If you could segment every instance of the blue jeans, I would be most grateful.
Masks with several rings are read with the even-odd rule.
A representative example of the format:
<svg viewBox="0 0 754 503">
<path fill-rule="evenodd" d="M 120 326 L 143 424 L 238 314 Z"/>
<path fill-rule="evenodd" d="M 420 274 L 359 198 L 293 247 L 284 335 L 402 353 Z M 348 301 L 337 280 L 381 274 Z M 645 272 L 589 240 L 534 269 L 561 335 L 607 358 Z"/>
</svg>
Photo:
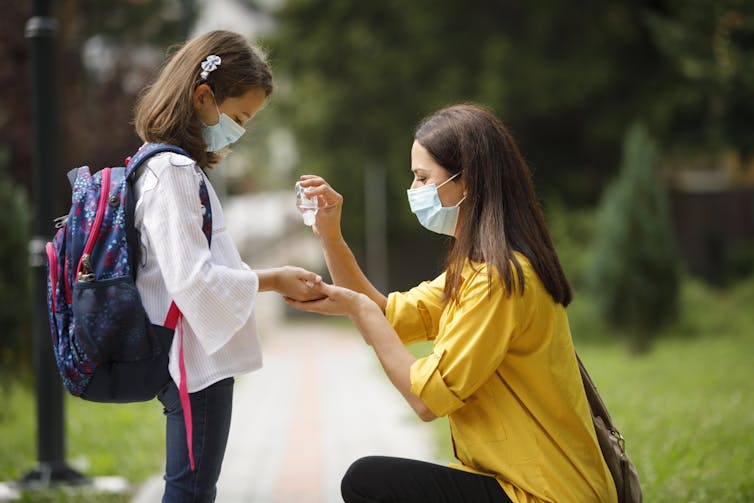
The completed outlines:
<svg viewBox="0 0 754 503">
<path fill-rule="evenodd" d="M 183 412 L 177 387 L 172 381 L 158 394 L 158 398 L 163 405 L 166 418 L 166 465 L 164 478 L 166 482 L 162 503 L 197 503 L 214 502 L 216 494 L 216 486 L 225 452 L 230 426 L 232 406 L 234 378 L 226 378 L 202 390 L 189 395 L 192 408 L 194 471 L 190 467 Z"/>
</svg>

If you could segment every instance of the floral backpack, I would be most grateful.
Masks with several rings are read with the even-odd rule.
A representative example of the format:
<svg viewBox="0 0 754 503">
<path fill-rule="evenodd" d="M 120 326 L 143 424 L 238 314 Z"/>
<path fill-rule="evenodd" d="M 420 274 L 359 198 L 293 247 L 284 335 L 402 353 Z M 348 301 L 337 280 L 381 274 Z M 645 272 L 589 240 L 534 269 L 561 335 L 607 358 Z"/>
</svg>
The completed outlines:
<svg viewBox="0 0 754 503">
<path fill-rule="evenodd" d="M 153 325 L 148 318 L 135 284 L 138 260 L 139 240 L 134 224 L 134 199 L 133 184 L 137 169 L 150 157 L 161 152 L 171 152 L 188 155 L 183 149 L 172 145 L 148 143 L 141 147 L 127 162 L 126 167 L 105 168 L 92 175 L 88 166 L 79 167 L 67 173 L 72 186 L 72 202 L 69 214 L 56 220 L 57 233 L 46 246 L 48 268 L 47 289 L 48 311 L 55 359 L 65 388 L 72 394 L 96 402 L 130 402 L 150 400 L 169 382 L 168 352 L 179 313 L 174 303 L 163 325 Z M 209 243 L 211 237 L 211 213 L 206 184 L 201 183 L 199 194 L 205 209 L 203 227 Z"/>
</svg>

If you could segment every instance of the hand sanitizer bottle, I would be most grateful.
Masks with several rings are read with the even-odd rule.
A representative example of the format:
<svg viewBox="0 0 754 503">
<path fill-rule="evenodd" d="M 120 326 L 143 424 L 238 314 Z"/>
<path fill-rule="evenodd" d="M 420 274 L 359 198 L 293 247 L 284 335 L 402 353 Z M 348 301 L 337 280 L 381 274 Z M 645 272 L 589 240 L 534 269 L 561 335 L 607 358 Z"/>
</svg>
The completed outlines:
<svg viewBox="0 0 754 503">
<path fill-rule="evenodd" d="M 318 206 L 317 197 L 308 198 L 304 193 L 303 187 L 301 187 L 300 182 L 296 182 L 295 187 L 296 196 L 297 200 L 296 204 L 299 210 L 302 214 L 303 221 L 305 225 L 310 226 L 314 224 Z"/>
</svg>

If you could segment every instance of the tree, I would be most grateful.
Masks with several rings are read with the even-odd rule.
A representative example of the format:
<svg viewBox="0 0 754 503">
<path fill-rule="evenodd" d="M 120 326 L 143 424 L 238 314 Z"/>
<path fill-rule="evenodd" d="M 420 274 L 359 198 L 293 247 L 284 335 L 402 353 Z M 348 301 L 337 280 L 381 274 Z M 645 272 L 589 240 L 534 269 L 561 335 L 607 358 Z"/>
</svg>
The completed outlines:
<svg viewBox="0 0 754 503">
<path fill-rule="evenodd" d="M 31 129 L 30 118 L 31 114 L 29 77 L 30 73 L 28 48 L 23 29 L 24 23 L 29 19 L 31 2 L 23 0 L 9 0 L 0 19 L 0 57 L 5 63 L 0 66 L 0 86 L 4 91 L 0 95 L 0 149 L 3 153 L 4 161 L 2 168 L 7 170 L 8 178 L 28 189 L 31 184 L 31 150 L 30 145 Z"/>
<path fill-rule="evenodd" d="M 58 22 L 56 45 L 57 80 L 60 135 L 59 149 L 60 155 L 59 172 L 50 176 L 60 176 L 61 206 L 69 192 L 64 177 L 68 170 L 85 162 L 96 168 L 123 163 L 123 157 L 140 144 L 131 124 L 133 106 L 137 92 L 160 64 L 169 45 L 181 42 L 194 13 L 191 9 L 184 17 L 185 10 L 174 0 L 147 0 L 136 2 L 128 0 L 96 0 L 88 2 L 61 0 L 53 3 L 53 14 Z M 7 167 L 13 180 L 31 193 L 31 139 L 28 44 L 23 28 L 30 15 L 30 1 L 11 0 L 0 20 L 0 51 L 6 64 L 0 66 L 0 82 L 4 90 L 0 98 L 0 146 L 6 150 L 8 158 Z"/>
<path fill-rule="evenodd" d="M 300 172 L 323 174 L 345 196 L 348 218 L 344 219 L 344 232 L 358 255 L 362 252 L 367 215 L 364 206 L 364 182 L 366 166 L 377 166 L 386 171 L 389 236 L 397 267 L 409 260 L 406 249 L 426 254 L 439 248 L 417 224 L 407 205 L 405 191 L 411 181 L 409 152 L 413 128 L 421 117 L 445 105 L 461 101 L 480 101 L 493 109 L 514 132 L 534 171 L 539 191 L 544 194 L 555 192 L 568 204 L 594 202 L 618 163 L 620 142 L 626 124 L 635 119 L 643 104 L 662 99 L 655 90 L 664 73 L 642 20 L 647 2 L 588 2 L 575 10 L 572 5 L 539 0 L 527 2 L 384 1 L 363 3 L 344 0 L 287 0 L 274 14 L 278 27 L 268 41 L 278 84 L 273 109 L 278 120 L 293 131 L 300 154 Z M 438 257 L 429 255 L 422 263 L 408 265 L 399 277 L 424 278 L 438 265 Z M 638 81 L 633 75 L 652 76 Z"/>
<path fill-rule="evenodd" d="M 745 156 L 754 155 L 754 145 L 751 140 L 754 121 L 754 3 L 746 0 L 668 0 L 663 11 L 652 12 L 646 19 L 652 38 L 672 76 L 671 87 L 664 93 L 665 99 L 654 109 L 654 121 L 667 148 L 693 154 L 718 152 L 724 148 L 732 148 Z"/>
<path fill-rule="evenodd" d="M 0 206 L 3 210 L 0 214 L 0 286 L 0 381 L 9 386 L 20 375 L 30 376 L 31 364 L 31 327 L 29 322 L 30 308 L 29 298 L 30 284 L 30 275 L 27 250 L 29 239 L 30 210 L 24 192 L 19 190 L 17 185 L 11 181 L 7 173 L 7 165 L 8 158 L 5 150 L 0 149 Z"/>
<path fill-rule="evenodd" d="M 178 2 L 171 0 L 143 0 L 136 2 L 128 0 L 96 0 L 89 2 L 65 0 L 57 2 L 55 13 L 59 22 L 58 54 L 61 137 L 67 140 L 60 143 L 61 150 L 60 174 L 64 175 L 67 170 L 85 163 L 97 169 L 107 166 L 120 165 L 141 144 L 132 126 L 132 113 L 137 94 L 148 81 L 155 77 L 169 47 L 183 42 L 187 27 L 194 20 L 183 16 L 185 11 Z M 69 195 L 68 186 L 63 194 Z"/>
<path fill-rule="evenodd" d="M 677 313 L 679 271 L 666 193 L 655 172 L 657 165 L 657 150 L 644 126 L 634 125 L 627 131 L 624 144 L 622 165 L 619 176 L 605 191 L 599 210 L 599 216 L 593 246 L 593 258 L 587 274 L 598 312 L 609 324 L 628 336 L 634 350 L 646 350 L 660 328 L 674 319 Z"/>
</svg>

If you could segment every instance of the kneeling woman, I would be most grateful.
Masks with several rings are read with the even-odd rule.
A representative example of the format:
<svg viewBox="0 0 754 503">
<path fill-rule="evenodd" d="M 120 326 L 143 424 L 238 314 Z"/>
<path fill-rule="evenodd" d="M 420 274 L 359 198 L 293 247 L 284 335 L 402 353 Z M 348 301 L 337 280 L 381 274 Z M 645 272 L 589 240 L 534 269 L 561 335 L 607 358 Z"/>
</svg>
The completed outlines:
<svg viewBox="0 0 754 503">
<path fill-rule="evenodd" d="M 477 105 L 457 105 L 436 112 L 419 124 L 411 151 L 411 169 L 415 178 L 408 193 L 409 205 L 425 228 L 454 237 L 443 274 L 406 292 L 382 296 L 363 274 L 339 231 L 343 198 L 318 176 L 301 177 L 308 196 L 319 196 L 320 208 L 315 225 L 335 286 L 320 283 L 316 286 L 327 298 L 311 302 L 288 301 L 299 309 L 326 314 L 349 316 L 374 350 L 391 381 L 425 422 L 448 415 L 455 454 L 461 465 L 448 467 L 405 459 L 374 457 L 360 459 L 351 466 L 341 484 L 346 503 L 367 502 L 616 502 L 616 490 L 596 439 L 575 355 L 566 312 L 572 294 L 544 222 L 527 167 L 511 135 L 495 116 Z M 433 340 L 432 353 L 417 360 L 404 346 L 423 340 Z"/>
</svg>

